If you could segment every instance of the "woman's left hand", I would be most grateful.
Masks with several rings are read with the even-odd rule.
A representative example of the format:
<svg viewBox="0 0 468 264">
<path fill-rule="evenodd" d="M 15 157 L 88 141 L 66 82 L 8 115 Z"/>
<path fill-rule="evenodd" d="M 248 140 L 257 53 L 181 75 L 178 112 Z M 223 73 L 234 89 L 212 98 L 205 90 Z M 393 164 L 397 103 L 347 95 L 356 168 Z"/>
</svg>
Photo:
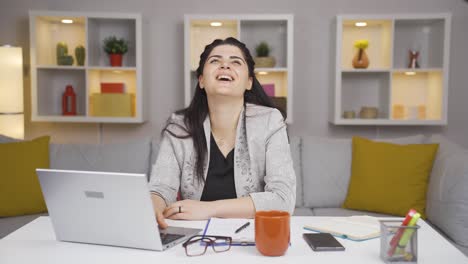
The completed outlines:
<svg viewBox="0 0 468 264">
<path fill-rule="evenodd" d="M 168 219 L 179 220 L 204 220 L 208 219 L 214 215 L 214 208 L 212 202 L 207 202 L 191 200 L 181 200 L 183 201 L 178 201 L 174 203 L 167 206 L 163 213 L 164 217 Z"/>
</svg>

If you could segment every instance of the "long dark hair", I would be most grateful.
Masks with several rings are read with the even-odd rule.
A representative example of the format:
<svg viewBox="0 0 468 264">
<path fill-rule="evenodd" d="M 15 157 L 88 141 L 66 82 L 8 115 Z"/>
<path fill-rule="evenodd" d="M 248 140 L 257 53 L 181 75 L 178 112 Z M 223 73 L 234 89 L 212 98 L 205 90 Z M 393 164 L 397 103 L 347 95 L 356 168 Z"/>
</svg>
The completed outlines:
<svg viewBox="0 0 468 264">
<path fill-rule="evenodd" d="M 209 112 L 206 91 L 200 88 L 200 84 L 198 82 L 190 105 L 186 108 L 176 111 L 175 114 L 184 116 L 183 117 L 185 127 L 175 123 L 169 118 L 165 127 L 162 131 L 163 134 L 166 131 L 174 137 L 185 139 L 191 137 L 193 141 L 193 145 L 196 153 L 194 171 L 195 178 L 200 182 L 204 182 L 204 167 L 207 150 L 206 139 L 203 126 L 203 123 Z M 246 103 L 250 103 L 269 107 L 276 108 L 282 113 L 284 119 L 286 119 L 286 115 L 284 111 L 276 106 L 268 95 L 264 91 L 261 85 L 255 76 L 254 71 L 254 67 L 255 63 L 246 45 L 235 38 L 230 37 L 223 40 L 219 39 L 214 40 L 211 44 L 207 45 L 200 57 L 199 65 L 196 71 L 197 79 L 203 74 L 204 66 L 208 57 L 214 48 L 221 45 L 230 45 L 238 47 L 241 51 L 248 67 L 249 77 L 253 77 L 252 89 L 244 91 L 244 109 Z M 174 125 L 179 128 L 187 132 L 181 135 L 170 130 L 170 125 Z"/>
</svg>

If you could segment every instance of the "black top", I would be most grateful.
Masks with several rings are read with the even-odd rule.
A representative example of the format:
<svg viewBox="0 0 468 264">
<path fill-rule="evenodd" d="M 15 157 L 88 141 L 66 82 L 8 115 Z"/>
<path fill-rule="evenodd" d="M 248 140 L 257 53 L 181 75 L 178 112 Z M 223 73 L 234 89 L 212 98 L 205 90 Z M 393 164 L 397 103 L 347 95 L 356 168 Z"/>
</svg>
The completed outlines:
<svg viewBox="0 0 468 264">
<path fill-rule="evenodd" d="M 213 136 L 211 133 L 210 140 L 210 156 L 209 167 L 201 199 L 201 201 L 210 201 L 237 198 L 234 179 L 234 147 L 225 158 L 215 141 Z"/>
</svg>

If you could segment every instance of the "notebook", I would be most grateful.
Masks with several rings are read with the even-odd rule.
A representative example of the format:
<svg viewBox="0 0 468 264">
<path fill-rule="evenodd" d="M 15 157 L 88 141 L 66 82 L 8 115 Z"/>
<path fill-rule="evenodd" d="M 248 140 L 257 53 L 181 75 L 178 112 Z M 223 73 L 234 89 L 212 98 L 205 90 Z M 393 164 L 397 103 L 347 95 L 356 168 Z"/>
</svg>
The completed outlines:
<svg viewBox="0 0 468 264">
<path fill-rule="evenodd" d="M 207 221 L 206 226 L 204 230 L 203 235 L 207 235 L 227 236 L 232 237 L 232 245 L 246 246 L 249 245 L 255 245 L 255 229 L 254 220 L 252 219 L 228 218 L 230 219 L 216 218 L 212 218 Z M 237 233 L 235 231 L 245 224 L 247 223 L 248 221 L 250 224 Z"/>
<path fill-rule="evenodd" d="M 351 216 L 349 217 L 341 217 L 327 218 L 304 226 L 304 229 L 312 231 L 325 233 L 329 233 L 335 236 L 355 241 L 361 241 L 379 237 L 380 235 L 380 225 L 378 219 L 374 217 L 368 216 Z"/>
</svg>

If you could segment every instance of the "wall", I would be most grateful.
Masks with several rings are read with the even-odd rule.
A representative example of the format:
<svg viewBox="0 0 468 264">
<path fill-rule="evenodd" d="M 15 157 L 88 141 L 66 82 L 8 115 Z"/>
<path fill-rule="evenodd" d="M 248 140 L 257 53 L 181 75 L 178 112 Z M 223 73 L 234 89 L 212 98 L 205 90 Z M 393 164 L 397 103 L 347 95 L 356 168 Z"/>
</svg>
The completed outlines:
<svg viewBox="0 0 468 264">
<path fill-rule="evenodd" d="M 360 0 L 297 1 L 269 0 L 236 0 L 203 0 L 196 1 L 134 0 L 130 1 L 92 0 L 68 1 L 60 0 L 22 0 L 10 1 L 0 0 L 0 44 L 11 43 L 23 47 L 25 64 L 29 63 L 29 33 L 28 10 L 92 11 L 113 12 L 135 12 L 142 13 L 144 18 L 144 54 L 145 62 L 144 81 L 148 90 L 149 99 L 146 105 L 150 113 L 148 122 L 140 125 L 42 123 L 26 121 L 26 138 L 32 138 L 45 134 L 51 135 L 54 142 L 82 142 L 87 143 L 123 141 L 149 135 L 159 137 L 160 130 L 171 112 L 183 106 L 183 15 L 187 13 L 217 14 L 238 13 L 294 13 L 294 123 L 289 128 L 291 135 L 309 135 L 339 137 L 349 137 L 353 135 L 360 135 L 373 138 L 399 136 L 418 133 L 443 133 L 452 140 L 468 147 L 468 110 L 466 102 L 468 98 L 467 72 L 468 66 L 468 35 L 465 30 L 468 23 L 468 3 L 462 0 L 396 0 L 392 1 Z M 415 13 L 425 12 L 452 12 L 452 31 L 450 65 L 448 126 L 440 127 L 335 126 L 328 123 L 328 92 L 332 88 L 334 40 L 333 20 L 337 14 Z M 25 69 L 25 92 L 26 120 L 30 120 L 30 82 L 28 68 L 26 64 Z"/>
</svg>

